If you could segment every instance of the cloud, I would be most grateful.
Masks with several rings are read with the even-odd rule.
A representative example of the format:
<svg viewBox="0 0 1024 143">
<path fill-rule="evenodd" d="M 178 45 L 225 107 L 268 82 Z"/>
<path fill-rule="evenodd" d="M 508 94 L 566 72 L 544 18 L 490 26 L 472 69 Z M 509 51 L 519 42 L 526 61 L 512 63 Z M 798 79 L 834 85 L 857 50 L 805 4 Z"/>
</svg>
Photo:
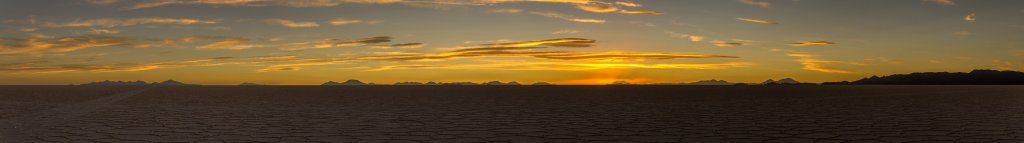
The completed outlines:
<svg viewBox="0 0 1024 143">
<path fill-rule="evenodd" d="M 116 3 L 120 0 L 83 0 L 89 3 L 103 5 L 107 5 L 115 3 Z"/>
<path fill-rule="evenodd" d="M 600 13 L 605 13 L 614 12 L 620 10 L 615 5 L 611 3 L 599 2 L 592 2 L 588 3 L 582 4 L 577 4 L 576 8 L 586 11 Z"/>
<path fill-rule="evenodd" d="M 677 33 L 673 31 L 665 31 L 665 33 L 669 35 L 671 37 L 676 38 L 687 39 L 691 41 L 692 42 L 699 42 L 704 40 L 705 38 L 704 36 L 694 35 L 682 33 Z"/>
<path fill-rule="evenodd" d="M 321 26 L 318 23 L 310 21 L 295 21 L 283 19 L 268 19 L 264 21 L 270 24 L 280 25 L 292 28 L 302 28 L 317 27 Z"/>
<path fill-rule="evenodd" d="M 830 45 L 835 44 L 834 42 L 824 41 L 815 41 L 811 42 L 800 42 L 787 44 L 787 45 L 792 46 L 813 46 Z"/>
<path fill-rule="evenodd" d="M 954 6 L 956 5 L 954 1 L 952 0 L 925 0 L 923 1 L 930 2 L 940 5 L 945 6 Z"/>
<path fill-rule="evenodd" d="M 976 13 L 972 13 L 964 17 L 964 20 L 967 22 L 975 22 L 976 20 L 975 15 L 976 17 Z"/>
<path fill-rule="evenodd" d="M 539 40 L 534 41 L 530 41 L 510 42 L 505 43 L 483 44 L 487 46 L 504 47 L 521 47 L 536 46 L 540 46 L 545 45 L 543 46 L 566 47 L 589 47 L 597 41 L 595 40 L 579 38 L 561 38 L 557 39 Z"/>
<path fill-rule="evenodd" d="M 214 24 L 219 22 L 208 20 L 202 20 L 183 18 L 172 18 L 152 17 L 147 18 L 131 18 L 127 19 L 109 18 L 95 19 L 89 20 L 77 21 L 62 23 L 47 23 L 46 26 L 51 27 L 111 27 L 130 26 L 148 24 L 174 24 L 181 25 L 204 24 Z"/>
<path fill-rule="evenodd" d="M 477 69 L 496 70 L 502 70 L 525 71 L 533 70 L 556 71 L 582 71 L 606 69 L 719 69 L 745 67 L 751 65 L 750 63 L 736 62 L 717 63 L 705 64 L 651 64 L 629 63 L 577 63 L 555 62 L 536 62 L 514 61 L 508 62 L 499 62 L 480 64 L 457 64 L 435 65 L 407 65 L 383 66 L 367 70 L 371 71 L 404 70 L 413 69 L 436 69 L 459 70 Z"/>
<path fill-rule="evenodd" d="M 655 11 L 645 10 L 621 10 L 620 13 L 628 14 L 632 14 L 649 15 L 660 15 L 665 14 L 660 12 Z"/>
<path fill-rule="evenodd" d="M 787 56 L 799 58 L 796 61 L 803 65 L 802 69 L 806 70 L 822 72 L 829 73 L 856 73 L 848 70 L 827 67 L 827 65 L 837 63 L 842 63 L 842 62 L 817 59 L 818 55 L 804 54 L 787 54 Z"/>
<path fill-rule="evenodd" d="M 343 25 L 356 24 L 360 23 L 369 24 L 376 24 L 380 22 L 376 21 L 370 21 L 358 20 L 354 20 L 342 18 L 337 18 L 329 21 L 327 22 L 330 24 L 336 26 Z"/>
<path fill-rule="evenodd" d="M 720 47 L 731 47 L 740 46 L 744 45 L 744 43 L 736 42 L 726 42 L 717 40 L 710 42 L 713 43 L 715 46 Z"/>
<path fill-rule="evenodd" d="M 525 10 L 519 9 L 493 9 L 489 11 L 492 13 L 510 13 L 508 14 L 516 13 L 520 13 L 524 11 Z"/>
<path fill-rule="evenodd" d="M 126 5 L 123 9 L 139 9 L 159 7 L 179 5 L 198 5 L 221 6 L 234 6 L 257 7 L 274 6 L 297 7 L 333 7 L 344 4 L 400 4 L 417 7 L 429 7 L 464 6 L 485 6 L 502 3 L 528 2 L 539 3 L 555 3 L 579 5 L 597 3 L 606 3 L 594 0 L 137 0 L 117 3 L 117 4 Z"/>
<path fill-rule="evenodd" d="M 384 45 L 376 45 L 368 46 L 371 48 L 382 49 L 399 48 L 406 49 L 419 48 L 424 46 L 424 44 L 422 43 L 404 43 L 400 44 Z"/>
<path fill-rule="evenodd" d="M 763 7 L 769 7 L 771 4 L 769 2 L 754 0 L 739 0 L 741 3 L 754 6 Z"/>
<path fill-rule="evenodd" d="M 288 71 L 294 71 L 301 70 L 305 67 L 310 66 L 333 65 L 338 64 L 347 64 L 357 60 L 357 59 L 346 57 L 338 57 L 316 58 L 305 58 L 294 56 L 266 56 L 264 57 L 253 57 L 254 62 L 250 63 L 257 64 L 270 64 L 267 67 L 255 70 L 258 72 L 265 72 Z"/>
<path fill-rule="evenodd" d="M 597 53 L 559 53 L 536 55 L 534 57 L 547 59 L 568 60 L 588 60 L 611 61 L 633 61 L 656 60 L 672 59 L 695 58 L 739 58 L 732 56 L 710 55 L 698 54 L 683 54 L 661 53 L 635 53 L 613 52 L 601 52 Z"/>
<path fill-rule="evenodd" d="M 767 20 L 758 19 L 742 18 L 736 18 L 736 20 L 744 21 L 749 22 L 759 23 L 770 24 L 778 24 L 778 23 L 773 21 Z"/>
<path fill-rule="evenodd" d="M 412 43 L 389 45 L 371 45 L 372 44 L 377 44 L 382 43 L 391 42 L 393 38 L 388 36 L 379 36 L 377 37 L 372 37 L 346 41 L 338 39 L 322 39 L 317 42 L 294 43 L 283 46 L 282 50 L 292 51 L 310 49 L 322 49 L 327 48 L 346 47 L 365 46 L 370 45 L 372 46 L 369 48 L 392 48 L 396 47 L 403 48 L 411 48 L 415 47 L 422 46 L 422 43 Z"/>
<path fill-rule="evenodd" d="M 552 34 L 556 34 L 554 35 L 563 34 L 569 34 L 584 33 L 589 31 L 580 30 L 576 30 L 566 29 L 565 30 L 561 30 L 550 33 Z"/>
<path fill-rule="evenodd" d="M 220 62 L 224 60 L 230 60 L 234 58 L 218 57 L 216 58 L 200 59 L 196 60 L 174 61 L 161 62 L 137 64 L 131 63 L 105 64 L 70 64 L 44 65 L 45 62 L 30 62 L 18 63 L 0 64 L 0 71 L 7 72 L 27 72 L 44 74 L 51 73 L 76 72 L 123 72 L 144 71 L 168 68 L 175 68 L 195 66 L 216 66 L 230 64 L 240 64 L 236 62 Z"/>
<path fill-rule="evenodd" d="M 441 53 L 429 54 L 393 55 L 363 57 L 362 60 L 387 60 L 410 61 L 431 61 L 475 57 L 528 57 L 552 60 L 572 60 L 595 61 L 635 61 L 656 60 L 679 59 L 710 58 L 738 58 L 733 56 L 710 55 L 700 54 L 655 53 L 617 52 L 580 52 L 558 51 L 536 51 L 534 50 L 549 48 L 539 46 L 562 47 L 590 47 L 596 40 L 577 38 L 560 38 L 554 39 L 486 44 L 479 46 L 460 49 Z"/>
<path fill-rule="evenodd" d="M 250 44 L 246 44 L 250 41 L 249 39 L 239 38 L 232 38 L 220 41 L 219 41 L 204 45 L 196 47 L 198 49 L 213 49 L 234 50 L 242 50 L 246 49 L 264 47 L 263 45 Z"/>
<path fill-rule="evenodd" d="M 317 48 L 323 48 L 340 47 L 344 47 L 363 46 L 369 44 L 375 44 L 380 43 L 391 42 L 392 41 L 392 37 L 384 36 L 378 36 L 380 37 L 376 37 L 364 38 L 350 41 L 338 42 L 333 42 L 337 40 L 333 39 L 328 39 L 323 41 L 321 45 L 317 46 Z"/>
<path fill-rule="evenodd" d="M 116 34 L 122 32 L 118 30 L 108 29 L 92 29 L 89 31 L 87 31 L 87 33 L 94 34 Z"/>
<path fill-rule="evenodd" d="M 705 37 L 696 35 L 690 35 L 688 38 L 691 40 L 689 41 L 695 42 L 699 42 L 705 39 Z"/>
<path fill-rule="evenodd" d="M 628 7 L 642 7 L 642 5 L 640 4 L 635 3 L 631 2 L 617 1 L 619 2 L 615 2 L 615 4 Z"/>
<path fill-rule="evenodd" d="M 0 38 L 0 55 L 40 54 L 57 53 L 64 53 L 93 48 L 117 46 L 131 44 L 132 39 L 115 37 L 95 36 L 73 36 L 71 37 L 36 37 L 24 39 L 22 38 Z"/>
<path fill-rule="evenodd" d="M 604 20 L 594 19 L 590 19 L 578 18 L 574 16 L 555 12 L 530 12 L 531 14 L 543 16 L 552 18 L 556 18 L 565 20 L 570 21 L 584 23 L 596 23 L 601 24 L 607 22 Z"/>
</svg>

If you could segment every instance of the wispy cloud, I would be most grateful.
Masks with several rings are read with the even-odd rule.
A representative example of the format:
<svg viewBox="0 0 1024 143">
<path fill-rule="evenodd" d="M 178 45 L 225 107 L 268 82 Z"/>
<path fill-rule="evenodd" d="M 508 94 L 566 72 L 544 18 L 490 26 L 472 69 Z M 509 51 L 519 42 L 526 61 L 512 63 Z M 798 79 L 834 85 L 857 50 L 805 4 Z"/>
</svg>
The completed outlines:
<svg viewBox="0 0 1024 143">
<path fill-rule="evenodd" d="M 533 3 L 549 3 L 570 4 L 580 6 L 580 9 L 588 11 L 601 11 L 606 10 L 608 5 L 614 8 L 614 4 L 595 0 L 148 0 L 126 1 L 104 0 L 87 0 L 87 2 L 92 1 L 103 1 L 90 3 L 105 5 L 117 5 L 126 6 L 122 9 L 140 9 L 179 5 L 198 5 L 221 6 L 238 6 L 255 7 L 274 6 L 297 7 L 333 7 L 344 4 L 400 4 L 417 7 L 422 7 L 439 8 L 453 6 L 485 6 L 502 3 L 530 2 Z M 638 4 L 627 2 L 620 2 L 615 4 L 626 6 L 640 6 Z"/>
<path fill-rule="evenodd" d="M 621 10 L 620 13 L 628 14 L 632 14 L 649 15 L 661 15 L 665 13 L 655 11 L 645 10 Z"/>
<path fill-rule="evenodd" d="M 619 2 L 615 2 L 615 4 L 628 7 L 642 7 L 642 5 L 637 3 L 631 2 L 621 1 L 617 1 Z"/>
<path fill-rule="evenodd" d="M 583 71 L 605 69 L 720 69 L 744 67 L 751 65 L 750 63 L 738 62 L 717 63 L 707 64 L 650 64 L 628 63 L 577 63 L 555 62 L 538 62 L 516 61 L 511 61 L 507 62 L 499 62 L 479 64 L 457 64 L 435 65 L 407 65 L 383 66 L 367 70 L 371 71 L 402 70 L 409 69 L 442 69 L 457 70 L 476 69 L 499 70 L 515 70 L 519 71 L 524 70 L 566 71 Z"/>
<path fill-rule="evenodd" d="M 678 33 L 673 31 L 665 31 L 665 33 L 669 35 L 671 37 L 685 39 L 687 39 L 692 42 L 699 42 L 704 40 L 706 38 L 703 36 L 695 35 L 682 33 Z"/>
<path fill-rule="evenodd" d="M 925 0 L 923 1 L 930 2 L 940 5 L 945 6 L 954 6 L 957 4 L 952 0 Z"/>
<path fill-rule="evenodd" d="M 811 42 L 800 42 L 787 44 L 787 45 L 792 46 L 813 46 L 830 45 L 835 44 L 834 42 L 824 41 L 815 41 Z"/>
<path fill-rule="evenodd" d="M 57 64 L 49 65 L 44 62 L 32 62 L 14 63 L 0 64 L 0 71 L 5 72 L 25 72 L 42 74 L 72 72 L 125 72 L 144 71 L 168 68 L 175 68 L 197 66 L 216 66 L 230 64 L 240 64 L 236 62 L 222 62 L 233 58 L 229 57 L 219 57 L 217 58 L 213 58 L 193 60 L 159 62 L 149 63 L 139 63 L 141 64 L 131 63 L 105 64 Z"/>
<path fill-rule="evenodd" d="M 975 15 L 976 17 L 976 13 L 972 13 L 964 17 L 964 20 L 967 22 L 975 22 L 976 20 Z"/>
<path fill-rule="evenodd" d="M 771 4 L 768 2 L 756 0 L 739 0 L 741 3 L 754 6 L 763 7 L 769 7 Z"/>
<path fill-rule="evenodd" d="M 586 11 L 600 13 L 605 13 L 614 12 L 620 10 L 615 5 L 611 3 L 601 2 L 593 1 L 595 2 L 591 2 L 583 4 L 577 4 L 576 8 Z"/>
<path fill-rule="evenodd" d="M 336 26 L 353 24 L 357 24 L 361 23 L 366 24 L 376 24 L 380 22 L 378 21 L 374 21 L 358 20 L 341 18 L 338 18 L 328 21 L 329 24 Z"/>
<path fill-rule="evenodd" d="M 77 21 L 62 23 L 56 23 L 50 22 L 45 25 L 51 27 L 109 27 L 130 26 L 146 24 L 176 24 L 180 25 L 203 24 L 214 24 L 218 22 L 210 20 L 203 20 L 183 18 L 174 18 L 152 17 L 147 18 L 131 18 L 127 19 L 111 18 L 106 18 L 96 19 Z"/>
<path fill-rule="evenodd" d="M 740 46 L 744 45 L 744 43 L 736 42 L 728 42 L 717 40 L 713 40 L 715 41 L 711 41 L 711 43 L 718 47 L 731 47 Z"/>
<path fill-rule="evenodd" d="M 268 24 L 272 24 L 279 25 L 292 28 L 302 28 L 317 27 L 321 26 L 316 22 L 310 21 L 295 21 L 283 19 L 268 19 L 264 21 L 268 23 Z"/>
<path fill-rule="evenodd" d="M 806 70 L 822 72 L 829 73 L 855 73 L 855 72 L 848 70 L 829 67 L 827 65 L 831 64 L 840 63 L 842 62 L 825 60 L 817 59 L 818 55 L 804 54 L 797 54 L 787 54 L 787 56 L 798 58 L 796 61 L 803 65 L 802 69 Z"/>
<path fill-rule="evenodd" d="M 569 34 L 584 33 L 589 31 L 580 30 L 564 29 L 566 30 L 561 30 L 550 33 L 552 34 L 556 34 L 554 35 L 563 34 Z"/>
<path fill-rule="evenodd" d="M 508 14 L 516 13 L 520 13 L 524 11 L 525 10 L 519 9 L 493 9 L 488 12 L 495 13 L 510 13 Z"/>
<path fill-rule="evenodd" d="M 251 40 L 250 39 L 238 38 L 231 38 L 224 40 L 215 42 L 208 44 L 196 47 L 198 49 L 214 49 L 235 50 L 242 50 L 246 49 L 264 47 L 264 45 L 253 44 L 247 43 Z"/>
<path fill-rule="evenodd" d="M 115 37 L 93 36 L 75 36 L 73 37 L 46 37 L 20 38 L 0 38 L 0 55 L 40 54 L 57 53 L 63 53 L 76 51 L 84 49 L 125 45 L 130 44 L 133 39 Z"/>
<path fill-rule="evenodd" d="M 87 33 L 94 34 L 116 34 L 121 32 L 120 30 L 108 29 L 92 29 L 88 31 L 87 32 Z"/>
<path fill-rule="evenodd" d="M 503 47 L 522 47 L 537 46 L 541 46 L 568 47 L 589 47 L 597 40 L 578 38 L 560 38 L 558 39 L 539 40 L 533 41 L 507 42 L 505 43 L 483 44 L 486 46 Z"/>
<path fill-rule="evenodd" d="M 773 21 L 760 19 L 743 18 L 736 18 L 736 20 L 748 22 L 758 23 L 769 24 L 778 24 L 778 23 Z"/>
<path fill-rule="evenodd" d="M 379 36 L 375 37 L 364 38 L 352 40 L 330 39 L 320 39 L 319 41 L 315 42 L 292 43 L 280 49 L 290 51 L 310 49 L 322 49 L 329 48 L 346 47 L 367 46 L 370 48 L 380 48 L 384 49 L 389 48 L 417 48 L 425 44 L 419 43 L 407 43 L 403 44 L 383 45 L 372 45 L 377 44 L 391 42 L 393 38 L 388 36 Z"/>
<path fill-rule="evenodd" d="M 544 49 L 549 47 L 537 47 L 539 46 L 562 47 L 588 47 L 596 41 L 594 40 L 578 38 L 561 38 L 556 39 L 528 41 L 485 44 L 480 46 L 460 49 L 441 53 L 431 54 L 398 55 L 376 56 L 372 56 L 361 58 L 367 60 L 396 60 L 403 61 L 440 60 L 475 57 L 529 57 L 553 60 L 572 60 L 595 61 L 636 61 L 655 60 L 678 59 L 715 58 L 738 58 L 733 56 L 729 56 L 697 54 L 657 53 L 617 52 L 581 52 L 559 51 L 534 51 L 537 49 Z"/>
<path fill-rule="evenodd" d="M 565 20 L 570 21 L 584 23 L 596 23 L 601 24 L 607 22 L 604 20 L 596 19 L 592 19 L 578 18 L 574 16 L 555 12 L 530 12 L 531 14 L 543 16 L 552 18 L 556 18 Z"/>
<path fill-rule="evenodd" d="M 371 48 L 382 49 L 400 48 L 405 49 L 410 49 L 423 47 L 426 44 L 420 43 L 404 43 L 400 44 L 384 45 L 375 45 L 367 46 Z"/>
</svg>

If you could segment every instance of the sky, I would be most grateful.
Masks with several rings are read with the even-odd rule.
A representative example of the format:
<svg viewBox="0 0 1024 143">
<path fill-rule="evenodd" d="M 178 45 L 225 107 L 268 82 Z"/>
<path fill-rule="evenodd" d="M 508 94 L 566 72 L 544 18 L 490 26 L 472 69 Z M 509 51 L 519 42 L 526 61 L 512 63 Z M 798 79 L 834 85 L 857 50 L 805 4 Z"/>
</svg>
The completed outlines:
<svg viewBox="0 0 1024 143">
<path fill-rule="evenodd" d="M 737 82 L 758 82 L 770 79 L 791 78 L 806 82 L 854 80 L 869 76 L 919 72 L 965 72 L 975 69 L 1024 70 L 1024 1 L 1010 0 L 0 0 L 0 85 L 75 84 L 104 80 L 159 81 L 172 79 L 189 83 L 230 85 L 244 82 L 281 85 L 310 85 L 352 79 L 384 84 L 407 81 L 465 82 L 514 81 L 522 83 L 545 82 L 560 84 L 606 84 L 618 81 L 634 83 L 676 83 L 715 79 Z"/>
</svg>

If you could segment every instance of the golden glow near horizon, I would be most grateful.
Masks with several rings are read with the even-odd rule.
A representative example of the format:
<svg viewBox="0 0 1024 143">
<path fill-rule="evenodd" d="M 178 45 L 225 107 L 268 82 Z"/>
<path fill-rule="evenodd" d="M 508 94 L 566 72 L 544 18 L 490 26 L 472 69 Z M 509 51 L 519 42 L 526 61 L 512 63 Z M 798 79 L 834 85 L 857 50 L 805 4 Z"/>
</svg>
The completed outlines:
<svg viewBox="0 0 1024 143">
<path fill-rule="evenodd" d="M 408 81 L 466 82 L 515 81 L 522 83 L 545 82 L 560 84 L 606 84 L 616 82 L 645 83 L 674 83 L 713 79 L 721 79 L 733 82 L 754 82 L 788 77 L 810 82 L 853 80 L 866 76 L 929 71 L 967 71 L 975 69 L 1024 70 L 1024 16 L 1024 1 L 908 0 L 833 1 L 829 0 L 776 1 L 758 0 L 683 1 L 649 0 L 267 0 L 74 0 L 32 1 L 0 0 L 0 84 L 70 84 L 107 80 L 139 80 L 156 81 L 170 79 L 199 84 L 236 84 L 244 82 L 268 84 L 312 84 L 353 79 L 384 84 Z"/>
</svg>

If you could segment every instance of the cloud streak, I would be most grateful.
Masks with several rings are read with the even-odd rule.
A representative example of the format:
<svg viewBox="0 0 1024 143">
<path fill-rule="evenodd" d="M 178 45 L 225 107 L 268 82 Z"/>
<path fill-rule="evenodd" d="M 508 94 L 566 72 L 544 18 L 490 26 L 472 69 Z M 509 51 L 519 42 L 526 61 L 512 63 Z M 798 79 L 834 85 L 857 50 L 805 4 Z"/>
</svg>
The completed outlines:
<svg viewBox="0 0 1024 143">
<path fill-rule="evenodd" d="M 758 23 L 769 24 L 778 24 L 778 23 L 773 21 L 760 19 L 743 18 L 736 18 L 736 20 L 748 22 Z"/>
<path fill-rule="evenodd" d="M 581 71 L 605 69 L 720 69 L 744 67 L 750 66 L 750 63 L 738 62 L 717 63 L 709 64 L 648 64 L 626 63 L 576 63 L 554 62 L 529 62 L 518 61 L 514 62 L 503 62 L 479 64 L 460 64 L 438 65 L 407 65 L 383 66 L 367 70 L 371 71 L 404 70 L 415 69 L 435 69 L 458 70 L 478 69 L 497 70 L 529 71 L 533 70 L 552 71 Z"/>
<path fill-rule="evenodd" d="M 594 19 L 578 18 L 574 16 L 555 12 L 530 12 L 530 14 L 538 15 L 546 17 L 555 18 L 561 19 L 574 22 L 585 23 L 593 23 L 602 24 L 606 22 L 606 20 Z"/>
<path fill-rule="evenodd" d="M 741 3 L 753 6 L 764 7 L 769 7 L 771 4 L 768 2 L 756 0 L 739 0 Z"/>
<path fill-rule="evenodd" d="M 46 26 L 51 27 L 111 27 L 130 26 L 148 24 L 174 24 L 181 25 L 204 24 L 215 24 L 219 22 L 208 20 L 203 20 L 183 18 L 175 18 L 153 17 L 149 17 L 147 18 L 130 18 L 126 19 L 112 18 L 106 18 L 96 19 L 77 21 L 62 23 L 47 23 Z"/>
<path fill-rule="evenodd" d="M 829 67 L 826 65 L 837 63 L 842 63 L 837 61 L 822 60 L 817 58 L 817 55 L 805 54 L 787 54 L 787 56 L 798 58 L 796 61 L 803 65 L 802 69 L 807 70 L 820 72 L 831 73 L 855 73 L 855 72 L 848 70 Z"/>
<path fill-rule="evenodd" d="M 93 48 L 117 46 L 122 45 L 127 45 L 131 43 L 133 39 L 116 37 L 94 36 L 76 36 L 72 37 L 46 38 L 29 38 L 25 39 L 21 38 L 0 38 L 0 55 L 10 55 L 33 54 L 64 53 Z"/>
<path fill-rule="evenodd" d="M 647 15 L 661 15 L 665 13 L 655 11 L 645 10 L 621 10 L 620 13 L 626 14 L 630 14 Z"/>
<path fill-rule="evenodd" d="M 957 4 L 952 0 L 925 0 L 923 1 L 930 2 L 940 5 L 945 6 L 954 6 Z"/>
<path fill-rule="evenodd" d="M 269 24 L 279 25 L 292 28 L 303 28 L 318 27 L 321 25 L 316 22 L 310 21 L 295 21 L 284 19 L 268 19 L 264 21 Z"/>
<path fill-rule="evenodd" d="M 830 45 L 835 44 L 834 42 L 824 41 L 814 41 L 812 42 L 800 42 L 787 44 L 787 45 L 792 46 L 799 46 L 797 47 L 806 46 L 815 46 Z"/>
</svg>

